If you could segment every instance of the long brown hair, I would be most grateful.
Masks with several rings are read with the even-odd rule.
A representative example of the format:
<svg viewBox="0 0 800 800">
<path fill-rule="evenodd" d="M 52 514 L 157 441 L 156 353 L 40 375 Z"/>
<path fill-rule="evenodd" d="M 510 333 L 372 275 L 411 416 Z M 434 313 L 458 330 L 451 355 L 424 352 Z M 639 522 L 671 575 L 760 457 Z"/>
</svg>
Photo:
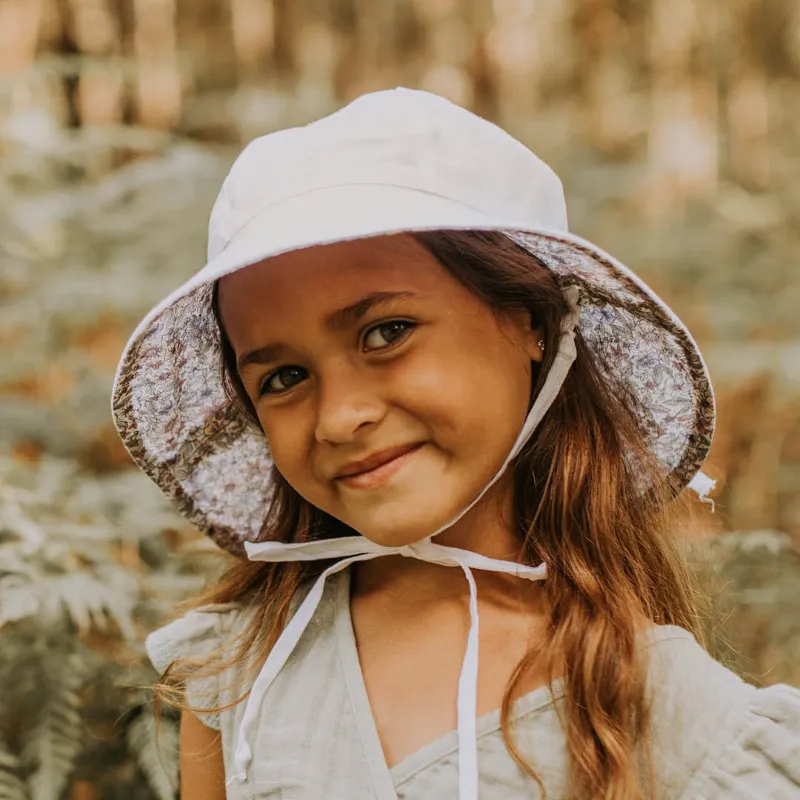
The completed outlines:
<svg viewBox="0 0 800 800">
<path fill-rule="evenodd" d="M 576 359 L 555 402 L 513 466 L 515 523 L 523 563 L 547 563 L 548 577 L 542 586 L 546 634 L 539 637 L 518 665 L 504 695 L 501 713 L 503 735 L 513 759 L 544 788 L 532 764 L 520 752 L 509 723 L 510 706 L 525 675 L 542 669 L 551 687 L 560 678 L 564 700 L 557 703 L 569 755 L 569 794 L 576 800 L 638 800 L 652 793 L 645 649 L 637 646 L 639 634 L 650 624 L 673 624 L 700 635 L 697 600 L 690 573 L 669 537 L 675 510 L 674 491 L 660 471 L 633 409 L 633 400 L 621 386 L 612 385 L 602 364 L 592 359 L 579 333 Z M 506 236 L 495 232 L 437 231 L 413 234 L 447 270 L 499 314 L 527 309 L 535 325 L 545 330 L 545 361 L 534 375 L 532 397 L 540 390 L 556 349 L 559 324 L 568 308 L 554 276 L 532 254 Z M 210 664 L 184 659 L 173 664 L 155 690 L 162 699 L 184 709 L 175 686 L 200 671 L 211 675 L 258 652 L 258 667 L 286 624 L 291 598 L 301 584 L 321 569 L 320 565 L 256 563 L 242 560 L 193 605 L 238 601 L 254 609 L 233 659 Z M 346 526 L 303 500 L 275 469 L 273 499 L 265 520 L 262 538 L 287 542 L 353 533 Z M 257 426 L 252 405 L 237 378 L 232 351 L 223 334 L 224 377 L 230 396 Z M 642 769 L 644 755 L 650 768 Z"/>
</svg>

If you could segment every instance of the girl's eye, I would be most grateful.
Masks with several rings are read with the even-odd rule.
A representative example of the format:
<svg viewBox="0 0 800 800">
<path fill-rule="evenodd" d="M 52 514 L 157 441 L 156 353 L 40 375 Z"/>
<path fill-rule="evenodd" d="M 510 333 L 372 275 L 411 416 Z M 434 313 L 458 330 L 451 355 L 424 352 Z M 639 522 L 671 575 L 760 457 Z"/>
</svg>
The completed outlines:
<svg viewBox="0 0 800 800">
<path fill-rule="evenodd" d="M 404 338 L 415 325 L 414 323 L 403 320 L 392 320 L 375 326 L 367 331 L 363 344 L 364 350 L 377 350 L 388 347 Z"/>
<path fill-rule="evenodd" d="M 304 380 L 306 376 L 306 371 L 302 368 L 294 366 L 282 367 L 269 374 L 261 385 L 260 394 L 276 394 L 286 391 Z"/>
<path fill-rule="evenodd" d="M 411 322 L 403 320 L 393 320 L 376 325 L 367 331 L 363 345 L 364 351 L 373 351 L 387 348 L 403 339 L 416 325 Z M 267 375 L 260 387 L 259 395 L 279 394 L 290 390 L 308 377 L 307 370 L 297 366 L 285 366 L 277 369 Z"/>
</svg>

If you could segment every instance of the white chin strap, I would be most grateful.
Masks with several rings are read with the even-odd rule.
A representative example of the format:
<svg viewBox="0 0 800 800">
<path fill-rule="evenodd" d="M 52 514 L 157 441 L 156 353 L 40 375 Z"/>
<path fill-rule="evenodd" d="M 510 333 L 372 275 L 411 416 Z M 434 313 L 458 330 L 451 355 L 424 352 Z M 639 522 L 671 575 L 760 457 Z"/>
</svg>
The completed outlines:
<svg viewBox="0 0 800 800">
<path fill-rule="evenodd" d="M 580 312 L 577 287 L 569 287 L 563 291 L 571 309 L 562 321 L 558 349 L 546 379 L 505 462 L 479 495 L 452 520 L 421 541 L 399 547 L 382 546 L 360 536 L 296 543 L 267 542 L 245 544 L 248 559 L 256 561 L 281 562 L 341 559 L 319 575 L 311 589 L 274 645 L 253 685 L 244 710 L 234 752 L 234 775 L 225 783 L 246 782 L 253 757 L 252 743 L 266 693 L 289 658 L 314 614 L 322 597 L 327 578 L 357 562 L 388 555 L 400 555 L 442 565 L 461 568 L 470 586 L 470 627 L 458 686 L 457 727 L 459 750 L 459 800 L 478 800 L 478 775 L 476 722 L 479 626 L 476 583 L 471 569 L 478 569 L 509 574 L 532 581 L 545 579 L 545 564 L 534 567 L 486 557 L 474 552 L 436 544 L 432 538 L 453 525 L 471 509 L 499 479 L 527 442 L 556 397 L 576 356 L 574 338 Z"/>
</svg>

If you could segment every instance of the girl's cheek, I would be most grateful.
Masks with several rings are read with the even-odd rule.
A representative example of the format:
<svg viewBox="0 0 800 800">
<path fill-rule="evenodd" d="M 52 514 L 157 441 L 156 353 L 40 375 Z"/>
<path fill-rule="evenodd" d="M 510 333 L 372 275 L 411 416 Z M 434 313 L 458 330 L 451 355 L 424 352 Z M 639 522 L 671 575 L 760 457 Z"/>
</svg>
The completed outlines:
<svg viewBox="0 0 800 800">
<path fill-rule="evenodd" d="M 260 415 L 261 426 L 268 443 L 273 461 L 278 468 L 284 475 L 292 469 L 292 453 L 296 448 L 292 446 L 292 440 L 295 436 L 291 421 L 280 417 L 285 415 L 271 413 Z"/>
<path fill-rule="evenodd" d="M 285 463 L 287 468 L 296 472 L 307 469 L 315 444 L 316 419 L 308 408 L 297 407 L 283 410 L 271 420 L 267 432 L 267 437 L 272 445 L 274 441 L 276 464 L 278 459 Z"/>
<path fill-rule="evenodd" d="M 466 373 L 454 368 L 454 363 L 441 359 L 419 359 L 398 374 L 392 384 L 392 395 L 406 404 L 436 418 L 453 422 L 453 416 L 458 414 L 461 398 L 475 394 L 475 386 Z"/>
</svg>

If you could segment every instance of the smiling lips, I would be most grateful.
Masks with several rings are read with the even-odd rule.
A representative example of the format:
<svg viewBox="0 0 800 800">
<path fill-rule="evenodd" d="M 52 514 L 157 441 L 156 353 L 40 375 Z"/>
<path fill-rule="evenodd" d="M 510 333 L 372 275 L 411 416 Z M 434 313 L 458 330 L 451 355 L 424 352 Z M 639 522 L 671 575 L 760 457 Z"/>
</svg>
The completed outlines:
<svg viewBox="0 0 800 800">
<path fill-rule="evenodd" d="M 339 483 L 352 488 L 372 488 L 382 485 L 399 470 L 410 456 L 422 447 L 422 443 L 418 443 L 389 449 L 377 453 L 365 459 L 348 464 L 334 479 Z"/>
</svg>

